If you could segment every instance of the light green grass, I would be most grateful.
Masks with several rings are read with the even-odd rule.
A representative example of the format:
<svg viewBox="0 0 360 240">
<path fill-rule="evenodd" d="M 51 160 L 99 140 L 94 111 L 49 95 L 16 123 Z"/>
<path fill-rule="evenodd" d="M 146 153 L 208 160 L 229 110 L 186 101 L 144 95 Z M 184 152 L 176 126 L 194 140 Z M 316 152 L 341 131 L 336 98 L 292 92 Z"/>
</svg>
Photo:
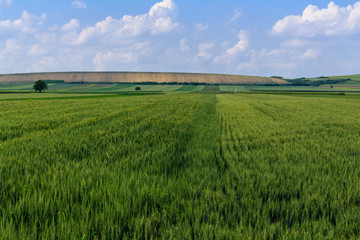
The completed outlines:
<svg viewBox="0 0 360 240">
<path fill-rule="evenodd" d="M 61 92 L 127 92 L 136 91 L 134 87 L 140 87 L 142 91 L 150 91 L 161 92 L 174 91 L 182 87 L 182 85 L 167 85 L 151 84 L 147 85 L 147 84 L 143 85 L 129 84 L 60 84 L 49 89 L 50 91 Z"/>
<path fill-rule="evenodd" d="M 350 91 L 356 92 L 360 90 L 357 89 L 353 89 L 347 88 L 348 89 L 331 88 L 328 86 L 324 87 L 320 86 L 319 87 L 313 86 L 248 86 L 247 88 L 251 91 L 295 91 L 299 92 L 304 91 L 327 92 Z"/>
<path fill-rule="evenodd" d="M 43 93 L 11 93 L 1 94 L 0 92 L 0 100 L 20 99 L 32 99 L 51 98 L 57 98 L 76 97 L 82 97 L 95 96 L 99 96 L 99 94 L 84 94 L 58 93 L 49 93 L 45 92 Z"/>
<path fill-rule="evenodd" d="M 95 91 L 100 92 L 118 92 L 123 90 L 124 89 L 133 87 L 135 89 L 136 84 L 112 84 L 114 85 L 110 85 L 110 86 L 95 90 Z"/>
<path fill-rule="evenodd" d="M 220 85 L 220 91 L 228 91 L 235 92 L 236 89 L 239 92 L 248 92 L 249 90 L 246 86 L 240 85 Z"/>
<path fill-rule="evenodd" d="M 1 84 L 0 85 L 0 91 L 4 91 L 25 90 L 33 90 L 33 83 L 3 83 Z M 56 85 L 56 83 L 47 83 L 48 87 L 50 87 Z"/>
<path fill-rule="evenodd" d="M 206 92 L 215 93 L 220 92 L 220 86 L 218 85 L 207 85 L 203 88 L 202 92 Z"/>
<path fill-rule="evenodd" d="M 182 87 L 176 90 L 177 91 L 187 91 L 200 92 L 204 89 L 205 85 L 183 85 Z"/>
<path fill-rule="evenodd" d="M 141 91 L 149 91 L 162 92 L 175 91 L 183 86 L 181 85 L 157 85 L 159 84 L 152 85 L 148 84 L 150 85 L 145 84 L 147 85 L 137 85 L 122 89 L 120 90 L 123 91 L 136 91 L 135 88 L 136 87 L 140 87 L 141 89 Z"/>
<path fill-rule="evenodd" d="M 67 84 L 61 83 L 59 84 L 49 88 L 48 90 L 54 92 L 90 92 L 95 91 L 95 92 L 104 88 L 109 88 L 109 86 L 114 86 L 110 84 Z"/>
</svg>

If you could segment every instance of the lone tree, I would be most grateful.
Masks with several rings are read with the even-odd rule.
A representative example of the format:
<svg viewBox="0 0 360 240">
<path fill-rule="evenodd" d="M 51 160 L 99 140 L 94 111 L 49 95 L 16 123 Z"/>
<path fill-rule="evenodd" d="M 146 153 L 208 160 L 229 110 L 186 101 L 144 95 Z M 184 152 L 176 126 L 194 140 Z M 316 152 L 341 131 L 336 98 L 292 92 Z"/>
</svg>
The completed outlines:
<svg viewBox="0 0 360 240">
<path fill-rule="evenodd" d="M 140 91 L 142 89 L 139 87 L 135 87 L 136 92 L 137 91 Z"/>
<path fill-rule="evenodd" d="M 38 91 L 41 93 L 43 90 L 48 89 L 47 83 L 45 81 L 39 80 L 35 82 L 33 86 L 33 90 L 34 88 L 36 93 Z"/>
</svg>

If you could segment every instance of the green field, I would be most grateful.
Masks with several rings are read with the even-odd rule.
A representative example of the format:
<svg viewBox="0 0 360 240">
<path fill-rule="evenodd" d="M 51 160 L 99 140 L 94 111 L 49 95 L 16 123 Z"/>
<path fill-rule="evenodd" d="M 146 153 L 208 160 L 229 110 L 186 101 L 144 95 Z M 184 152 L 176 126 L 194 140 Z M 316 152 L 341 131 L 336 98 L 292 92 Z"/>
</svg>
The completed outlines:
<svg viewBox="0 0 360 240">
<path fill-rule="evenodd" d="M 180 88 L 176 90 L 179 91 L 195 91 L 193 92 L 202 91 L 204 89 L 205 85 L 184 85 Z"/>
<path fill-rule="evenodd" d="M 15 93 L 0 93 L 0 101 L 2 100 L 6 100 L 25 99 L 43 99 L 62 98 L 74 98 L 87 97 L 104 96 L 101 94 L 78 94 L 72 93 L 74 94 L 68 93 L 45 93 L 47 94 L 41 93 Z"/>
<path fill-rule="evenodd" d="M 229 91 L 233 92 L 237 91 L 238 92 L 246 92 L 250 91 L 247 86 L 235 85 L 220 85 L 220 91 Z"/>
<path fill-rule="evenodd" d="M 14 94 L 14 99 L 24 98 L 24 100 L 7 101 L 0 94 L 0 167 L 0 239 L 248 239 L 356 239 L 360 237 L 360 137 L 360 112 L 353 110 L 360 107 L 360 95 L 295 94 L 211 94 L 214 89 L 209 86 L 206 94 L 174 92 L 170 94 L 134 96 L 105 95 L 94 98 L 80 94 L 77 99 L 55 98 L 63 94 L 37 94 L 49 98 L 28 100 L 27 94 Z"/>
<path fill-rule="evenodd" d="M 175 91 L 183 86 L 181 85 L 137 85 L 127 88 L 121 90 L 123 91 L 135 91 L 135 87 L 140 87 L 141 89 L 141 91 L 156 92 L 162 92 Z"/>
<path fill-rule="evenodd" d="M 220 86 L 218 85 L 207 85 L 203 88 L 202 92 L 204 92 L 215 93 L 220 92 Z"/>
<path fill-rule="evenodd" d="M 47 92 L 51 92 L 68 93 L 74 92 L 78 93 L 83 92 L 105 93 L 128 92 L 136 92 L 135 87 L 140 87 L 141 91 L 150 92 L 158 92 L 181 91 L 202 91 L 205 85 L 177 85 L 173 84 L 169 85 L 165 84 L 140 84 L 140 85 L 128 83 L 129 84 L 106 83 L 108 84 L 98 83 L 48 83 L 48 88 Z M 0 83 L 0 92 L 29 92 L 33 91 L 32 87 L 34 83 Z"/>
<path fill-rule="evenodd" d="M 293 91 L 300 92 L 337 92 L 341 91 L 350 92 L 360 92 L 360 89 L 344 88 L 339 88 L 335 85 L 322 85 L 318 87 L 314 86 L 247 86 L 247 89 L 250 91 L 264 92 L 273 91 L 280 91 L 287 92 L 285 91 L 295 92 Z M 334 88 L 330 88 L 330 86 L 334 86 Z"/>
<path fill-rule="evenodd" d="M 318 86 L 291 86 L 287 85 L 279 86 L 242 85 L 192 85 L 170 84 L 144 84 L 122 83 L 48 83 L 48 90 L 45 92 L 54 93 L 111 93 L 134 92 L 136 87 L 140 87 L 142 92 L 210 92 L 214 93 L 219 92 L 235 92 L 236 89 L 239 92 L 317 92 L 360 92 L 360 80 L 356 80 L 356 78 L 352 76 L 352 80 L 335 84 L 325 84 Z M 17 83 L 0 83 L 0 92 L 11 92 L 15 93 L 24 92 L 33 92 L 32 85 L 34 84 L 27 82 Z M 313 81 L 319 78 L 314 78 Z M 333 79 L 330 76 L 329 79 Z"/>
</svg>

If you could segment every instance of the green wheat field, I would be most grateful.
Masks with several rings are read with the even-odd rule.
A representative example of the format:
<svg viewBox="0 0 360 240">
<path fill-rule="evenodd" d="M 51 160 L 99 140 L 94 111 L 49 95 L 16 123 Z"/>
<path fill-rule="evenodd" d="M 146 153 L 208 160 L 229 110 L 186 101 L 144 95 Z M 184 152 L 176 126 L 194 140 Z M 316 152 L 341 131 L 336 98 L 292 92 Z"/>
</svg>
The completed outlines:
<svg viewBox="0 0 360 240">
<path fill-rule="evenodd" d="M 230 86 L 166 86 L 162 94 L 100 94 L 110 88 L 115 91 L 133 89 L 134 85 L 112 85 L 94 93 L 76 94 L 45 93 L 41 94 L 0 94 L 0 239 L 356 239 L 360 237 L 360 95 L 356 93 L 341 95 L 326 93 L 299 93 L 253 94 L 245 87 L 239 88 L 240 94 L 218 92 L 237 89 Z M 156 86 L 145 86 L 144 91 L 157 91 Z M 9 85 L 7 90 L 11 91 L 14 87 Z"/>
</svg>

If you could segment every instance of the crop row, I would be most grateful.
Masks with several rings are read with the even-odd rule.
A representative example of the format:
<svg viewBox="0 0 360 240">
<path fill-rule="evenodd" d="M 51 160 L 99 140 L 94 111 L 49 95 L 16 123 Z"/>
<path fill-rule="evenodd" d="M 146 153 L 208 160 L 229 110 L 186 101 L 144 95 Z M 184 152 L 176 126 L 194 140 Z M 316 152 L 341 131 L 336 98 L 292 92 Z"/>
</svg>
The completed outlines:
<svg viewBox="0 0 360 240">
<path fill-rule="evenodd" d="M 354 111 L 360 107 L 359 99 L 340 96 L 327 96 L 227 94 L 173 94 L 105 98 L 17 101 L 0 101 L 0 239 L 174 239 L 311 239 L 357 238 L 360 234 L 360 165 L 358 160 L 360 153 L 360 112 Z"/>
<path fill-rule="evenodd" d="M 360 187 L 359 183 L 360 173 L 359 157 L 360 153 L 360 112 L 354 112 L 360 105 L 357 100 L 325 98 L 307 98 L 265 95 L 219 95 L 217 107 L 221 126 L 220 151 L 223 164 L 223 177 L 228 183 L 226 195 L 233 199 L 231 209 L 238 207 L 238 211 L 229 211 L 228 215 L 234 215 L 233 221 L 238 222 L 240 226 L 247 227 L 254 230 L 253 239 L 265 238 L 276 239 L 286 237 L 291 239 L 348 238 L 357 238 L 360 233 Z"/>
</svg>

